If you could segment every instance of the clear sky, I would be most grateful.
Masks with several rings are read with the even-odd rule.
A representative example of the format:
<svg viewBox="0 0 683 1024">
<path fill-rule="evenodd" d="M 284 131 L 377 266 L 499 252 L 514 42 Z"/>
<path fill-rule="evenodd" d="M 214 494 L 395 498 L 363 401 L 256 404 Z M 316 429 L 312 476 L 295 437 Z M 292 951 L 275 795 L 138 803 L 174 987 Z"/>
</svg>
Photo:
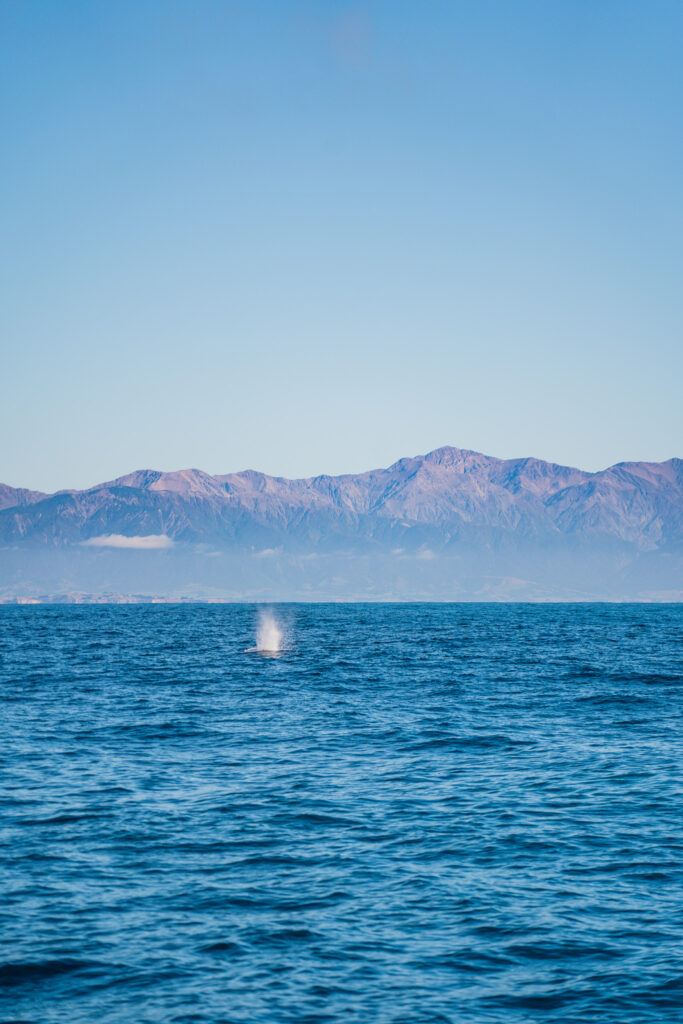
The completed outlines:
<svg viewBox="0 0 683 1024">
<path fill-rule="evenodd" d="M 505 457 L 533 455 L 594 470 L 624 459 L 660 460 L 683 453 L 683 5 L 677 0 L 409 0 L 345 3 L 332 0 L 107 0 L 0 0 L 0 374 L 0 481 L 42 489 L 87 486 L 137 468 L 232 470 L 252 468 L 286 476 L 359 471 L 449 443 Z"/>
</svg>

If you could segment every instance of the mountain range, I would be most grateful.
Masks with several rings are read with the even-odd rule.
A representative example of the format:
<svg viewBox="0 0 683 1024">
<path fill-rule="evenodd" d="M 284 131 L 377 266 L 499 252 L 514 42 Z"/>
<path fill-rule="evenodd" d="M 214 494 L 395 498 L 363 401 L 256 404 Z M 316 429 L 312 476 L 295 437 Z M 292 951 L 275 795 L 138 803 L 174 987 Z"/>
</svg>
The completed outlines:
<svg viewBox="0 0 683 1024">
<path fill-rule="evenodd" d="M 422 456 L 402 459 L 387 468 L 362 473 L 291 480 L 252 471 L 213 476 L 195 468 L 171 473 L 143 469 L 83 491 L 65 490 L 50 495 L 0 484 L 0 598 L 11 600 L 41 596 L 133 594 L 170 599 L 559 599 L 683 600 L 683 460 L 674 458 L 662 463 L 624 462 L 594 474 L 532 458 L 506 460 L 445 446 Z"/>
</svg>

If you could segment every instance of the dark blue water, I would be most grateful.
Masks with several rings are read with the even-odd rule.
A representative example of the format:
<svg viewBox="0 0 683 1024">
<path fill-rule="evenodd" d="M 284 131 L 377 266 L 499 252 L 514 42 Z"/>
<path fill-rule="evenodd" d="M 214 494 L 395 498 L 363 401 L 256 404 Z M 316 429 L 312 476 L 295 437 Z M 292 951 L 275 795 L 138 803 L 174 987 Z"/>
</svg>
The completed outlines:
<svg viewBox="0 0 683 1024">
<path fill-rule="evenodd" d="M 0 608 L 0 879 L 0 1020 L 47 1024 L 354 1022 L 597 1022 L 683 1021 L 683 720 L 681 709 L 683 606 L 321 605 L 283 607 L 291 647 L 278 659 L 243 653 L 254 641 L 255 609 L 244 605 Z"/>
</svg>

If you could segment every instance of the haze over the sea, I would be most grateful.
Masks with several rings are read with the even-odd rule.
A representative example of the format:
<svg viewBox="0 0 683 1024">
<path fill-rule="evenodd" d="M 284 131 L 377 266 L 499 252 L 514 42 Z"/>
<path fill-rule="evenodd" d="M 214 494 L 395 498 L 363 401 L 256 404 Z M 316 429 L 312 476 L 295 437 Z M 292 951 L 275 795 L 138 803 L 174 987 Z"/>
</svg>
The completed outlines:
<svg viewBox="0 0 683 1024">
<path fill-rule="evenodd" d="M 6 141 L 0 172 L 2 376 L 0 481 L 41 490 L 89 486 L 139 467 L 201 467 L 214 474 L 250 467 L 290 477 L 359 471 L 449 443 L 506 457 L 535 456 L 593 471 L 627 459 L 659 462 L 679 453 L 683 432 L 681 314 L 681 149 L 683 5 L 659 0 L 592 3 L 318 2 L 118 0 L 111 4 L 7 2 L 0 7 L 0 132 Z"/>
</svg>

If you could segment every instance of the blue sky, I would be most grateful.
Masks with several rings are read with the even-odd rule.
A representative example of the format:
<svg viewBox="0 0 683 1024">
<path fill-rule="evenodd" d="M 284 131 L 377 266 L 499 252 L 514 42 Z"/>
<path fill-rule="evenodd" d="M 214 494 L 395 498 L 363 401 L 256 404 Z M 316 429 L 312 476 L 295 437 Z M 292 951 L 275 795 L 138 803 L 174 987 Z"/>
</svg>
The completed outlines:
<svg viewBox="0 0 683 1024">
<path fill-rule="evenodd" d="M 683 6 L 676 0 L 371 2 L 112 0 L 108 3 L 0 0 L 0 171 L 2 379 L 0 481 L 43 489 L 86 486 L 140 467 L 226 472 L 250 467 L 287 476 L 359 471 L 448 443 L 506 457 L 531 454 L 593 470 L 624 459 L 660 460 L 683 453 L 682 241 L 683 237 Z"/>
</svg>

